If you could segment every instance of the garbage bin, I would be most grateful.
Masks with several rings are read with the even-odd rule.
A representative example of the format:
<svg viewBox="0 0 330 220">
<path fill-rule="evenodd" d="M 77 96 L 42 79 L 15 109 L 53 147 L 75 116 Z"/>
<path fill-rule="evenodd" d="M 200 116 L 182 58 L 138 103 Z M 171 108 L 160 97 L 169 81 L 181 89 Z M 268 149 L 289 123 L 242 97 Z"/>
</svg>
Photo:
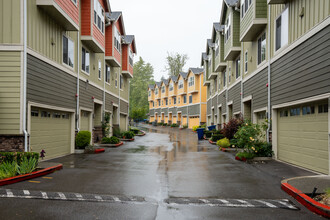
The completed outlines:
<svg viewBox="0 0 330 220">
<path fill-rule="evenodd" d="M 216 125 L 210 125 L 212 126 L 208 126 L 208 130 L 210 131 L 216 129 Z"/>
<path fill-rule="evenodd" d="M 199 141 L 200 140 L 202 140 L 204 135 L 204 128 L 197 128 L 197 133 Z"/>
</svg>

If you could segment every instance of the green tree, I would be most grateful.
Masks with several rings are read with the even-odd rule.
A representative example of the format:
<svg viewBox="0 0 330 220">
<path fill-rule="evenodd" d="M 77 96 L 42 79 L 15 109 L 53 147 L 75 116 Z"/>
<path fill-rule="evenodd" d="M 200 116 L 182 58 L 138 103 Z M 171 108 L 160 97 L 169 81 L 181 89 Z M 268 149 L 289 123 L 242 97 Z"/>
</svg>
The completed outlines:
<svg viewBox="0 0 330 220">
<path fill-rule="evenodd" d="M 168 75 L 173 75 L 178 76 L 179 74 L 183 69 L 188 59 L 189 59 L 187 55 L 185 54 L 181 54 L 177 53 L 173 54 L 174 53 L 168 53 L 166 60 L 165 70 L 169 71 L 168 72 Z"/>
<path fill-rule="evenodd" d="M 140 57 L 138 62 L 134 63 L 133 71 L 134 69 L 134 75 L 130 83 L 130 117 L 134 119 L 140 120 L 146 118 L 146 113 L 149 112 L 148 93 L 148 86 L 149 84 L 153 84 L 155 83 L 153 77 L 153 68 L 150 63 L 147 63 Z"/>
</svg>

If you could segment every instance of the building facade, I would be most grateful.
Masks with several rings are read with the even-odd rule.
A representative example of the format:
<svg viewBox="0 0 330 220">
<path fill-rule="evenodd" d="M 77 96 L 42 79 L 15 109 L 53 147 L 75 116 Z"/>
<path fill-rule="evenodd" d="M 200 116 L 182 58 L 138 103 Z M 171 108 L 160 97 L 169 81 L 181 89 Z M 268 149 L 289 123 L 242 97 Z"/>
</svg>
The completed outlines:
<svg viewBox="0 0 330 220">
<path fill-rule="evenodd" d="M 11 151 L 27 151 L 40 152 L 43 148 L 46 152 L 46 160 L 75 152 L 74 145 L 75 133 L 82 130 L 86 130 L 92 133 L 92 142 L 99 142 L 104 135 L 102 124 L 108 126 L 110 135 L 114 127 L 123 130 L 128 130 L 129 81 L 133 76 L 133 56 L 136 51 L 134 35 L 126 35 L 121 12 L 112 12 L 109 0 L 52 0 L 48 1 L 36 0 L 15 0 L 11 1 L 1 0 L 0 12 L 4 15 L 1 22 L 7 26 L 1 26 L 0 49 L 0 82 L 1 86 L 0 95 L 0 150 Z M 104 118 L 109 118 L 108 124 Z"/>
<path fill-rule="evenodd" d="M 149 105 L 150 122 L 155 121 L 170 124 L 174 123 L 180 126 L 188 126 L 188 128 L 206 123 L 206 86 L 203 86 L 203 69 L 199 68 L 190 68 L 188 72 L 181 72 L 178 77 L 176 76 L 172 76 L 159 82 L 154 85 L 149 85 L 148 97 Z"/>
<path fill-rule="evenodd" d="M 290 0 L 224 0 L 219 22 L 213 24 L 211 39 L 207 40 L 207 49 L 202 55 L 202 65 L 204 69 L 204 84 L 207 88 L 207 124 L 220 126 L 232 118 L 241 116 L 256 123 L 264 122 L 266 118 L 271 121 L 268 134 L 272 144 L 276 159 L 321 173 L 330 174 L 330 143 L 329 139 L 330 121 L 329 111 L 330 91 L 330 2 L 325 0 L 308 1 Z"/>
</svg>

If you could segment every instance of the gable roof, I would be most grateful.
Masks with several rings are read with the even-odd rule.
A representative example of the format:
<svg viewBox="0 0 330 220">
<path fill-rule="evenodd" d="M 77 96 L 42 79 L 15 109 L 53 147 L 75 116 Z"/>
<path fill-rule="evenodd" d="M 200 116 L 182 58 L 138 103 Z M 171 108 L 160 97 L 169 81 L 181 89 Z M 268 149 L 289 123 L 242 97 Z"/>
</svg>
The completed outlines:
<svg viewBox="0 0 330 220">
<path fill-rule="evenodd" d="M 239 0 L 224 0 L 228 6 L 228 7 L 232 7 L 237 6 L 237 2 L 238 4 Z"/>
<path fill-rule="evenodd" d="M 185 80 L 188 74 L 188 72 L 180 72 L 179 75 L 181 75 Z"/>
<path fill-rule="evenodd" d="M 162 82 L 155 82 L 156 86 L 160 87 Z"/>
<path fill-rule="evenodd" d="M 168 79 L 163 79 L 162 82 L 166 85 L 168 85 L 169 81 Z"/>
<path fill-rule="evenodd" d="M 202 68 L 189 68 L 190 71 L 196 75 L 198 75 L 202 73 L 203 73 L 204 69 Z"/>
<path fill-rule="evenodd" d="M 148 85 L 149 89 L 154 90 L 155 86 L 155 84 L 150 84 Z"/>
<path fill-rule="evenodd" d="M 133 53 L 136 53 L 137 52 L 136 47 L 135 40 L 135 36 L 133 35 L 126 35 L 122 37 L 122 43 L 125 44 L 132 44 L 133 46 Z"/>
<path fill-rule="evenodd" d="M 201 58 L 201 66 L 203 66 L 204 62 L 204 60 L 208 60 L 208 57 L 206 53 L 204 52 L 203 51 Z"/>
<path fill-rule="evenodd" d="M 106 13 L 106 17 L 109 19 L 111 23 L 114 23 L 118 21 L 119 20 L 122 27 L 123 33 L 123 35 L 126 35 L 124 23 L 123 18 L 122 12 L 121 11 L 117 11 L 117 12 Z"/>
<path fill-rule="evenodd" d="M 216 37 L 216 33 L 218 32 L 222 32 L 224 30 L 225 26 L 226 25 L 222 25 L 218 22 L 214 22 L 216 23 L 213 23 L 212 36 L 212 42 L 215 42 Z"/>
<path fill-rule="evenodd" d="M 169 82 L 171 80 L 176 83 L 178 79 L 178 77 L 173 75 L 169 77 Z"/>
</svg>

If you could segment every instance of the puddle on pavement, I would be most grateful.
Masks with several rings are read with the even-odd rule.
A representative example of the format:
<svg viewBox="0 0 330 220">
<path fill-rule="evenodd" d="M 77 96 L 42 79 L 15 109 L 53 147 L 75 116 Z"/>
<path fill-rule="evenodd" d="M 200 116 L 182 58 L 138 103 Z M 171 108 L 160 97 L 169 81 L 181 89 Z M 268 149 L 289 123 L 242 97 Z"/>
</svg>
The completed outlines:
<svg viewBox="0 0 330 220">
<path fill-rule="evenodd" d="M 147 146 L 139 145 L 138 148 L 132 148 L 124 150 L 124 152 L 131 153 L 140 153 L 145 152 L 147 148 L 145 147 Z"/>
</svg>

